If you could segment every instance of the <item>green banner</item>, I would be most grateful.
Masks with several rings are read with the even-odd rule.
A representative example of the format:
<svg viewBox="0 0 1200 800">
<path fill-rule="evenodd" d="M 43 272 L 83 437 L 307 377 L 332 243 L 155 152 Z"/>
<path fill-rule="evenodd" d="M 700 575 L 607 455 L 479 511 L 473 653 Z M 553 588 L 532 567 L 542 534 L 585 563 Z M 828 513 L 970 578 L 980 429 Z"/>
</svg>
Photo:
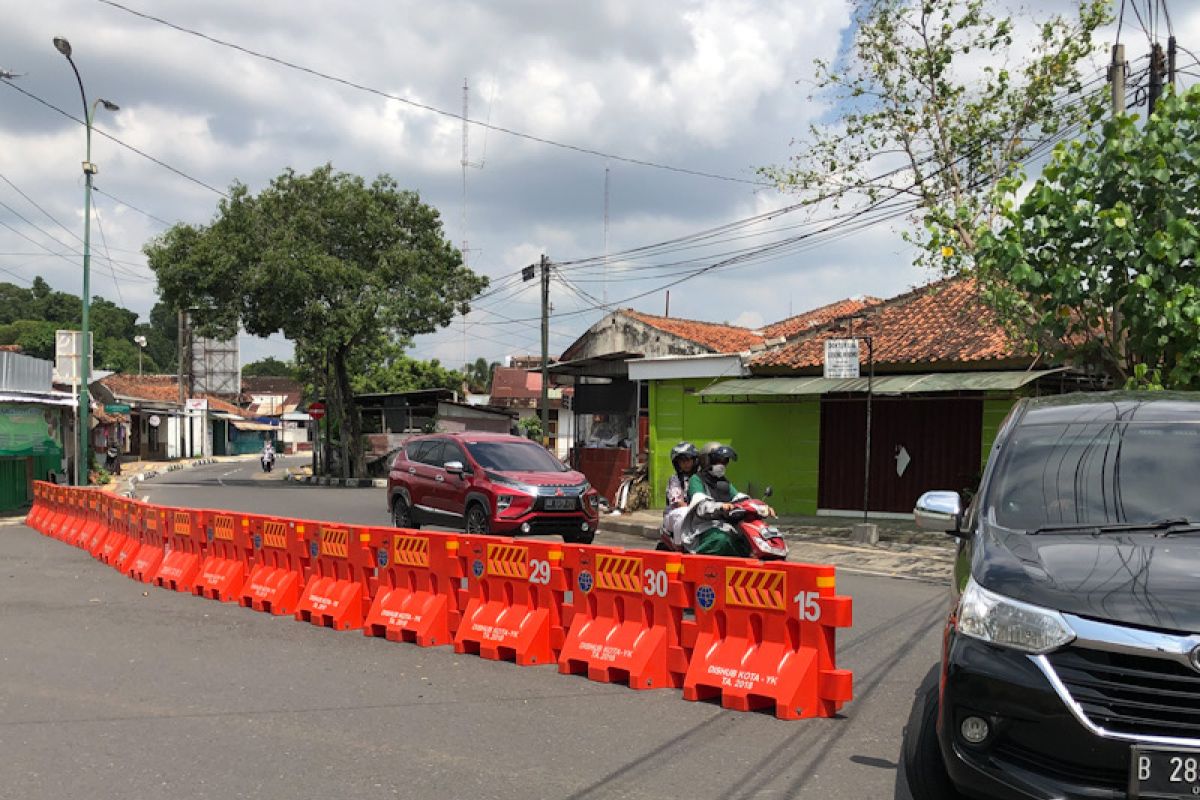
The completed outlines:
<svg viewBox="0 0 1200 800">
<path fill-rule="evenodd" d="M 111 414 L 129 414 L 132 408 L 127 404 L 104 404 L 104 411 Z"/>
<path fill-rule="evenodd" d="M 29 405 L 0 405 L 0 456 L 27 456 L 34 455 L 61 454 L 61 444 L 57 441 L 58 431 L 58 410 Z"/>
</svg>

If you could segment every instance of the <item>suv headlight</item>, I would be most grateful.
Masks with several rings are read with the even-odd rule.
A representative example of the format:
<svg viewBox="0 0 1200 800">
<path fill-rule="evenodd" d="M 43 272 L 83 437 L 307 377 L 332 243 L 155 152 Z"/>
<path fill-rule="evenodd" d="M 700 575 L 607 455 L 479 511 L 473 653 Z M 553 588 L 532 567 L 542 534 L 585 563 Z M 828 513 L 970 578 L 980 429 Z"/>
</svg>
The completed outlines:
<svg viewBox="0 0 1200 800">
<path fill-rule="evenodd" d="M 984 589 L 971 578 L 960 600 L 957 625 L 962 634 L 997 645 L 1035 654 L 1048 652 L 1069 643 L 1076 635 L 1060 613 L 999 595 Z"/>
</svg>

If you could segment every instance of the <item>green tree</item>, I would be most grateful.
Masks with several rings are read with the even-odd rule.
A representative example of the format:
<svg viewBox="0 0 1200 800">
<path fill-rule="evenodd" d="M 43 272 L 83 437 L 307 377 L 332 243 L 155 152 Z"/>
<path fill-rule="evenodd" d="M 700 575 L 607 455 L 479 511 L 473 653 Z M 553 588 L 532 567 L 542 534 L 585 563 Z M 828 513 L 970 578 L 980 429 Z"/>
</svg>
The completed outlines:
<svg viewBox="0 0 1200 800">
<path fill-rule="evenodd" d="M 542 423 L 539 417 L 534 416 L 523 418 L 518 421 L 518 427 L 527 438 L 542 443 L 543 441 Z"/>
<path fill-rule="evenodd" d="M 0 325 L 5 325 L 19 320 L 28 318 L 33 300 L 33 295 L 31 290 L 4 281 L 0 286 Z"/>
<path fill-rule="evenodd" d="M 0 325 L 0 344 L 16 344 L 21 346 L 23 354 L 42 359 L 54 361 L 56 348 L 55 331 L 61 327 L 59 323 L 40 320 L 22 319 L 6 325 Z"/>
<path fill-rule="evenodd" d="M 788 164 L 760 170 L 785 188 L 804 193 L 811 201 L 859 202 L 874 210 L 889 200 L 887 208 L 909 210 L 919 225 L 905 236 L 918 246 L 918 261 L 950 273 L 969 267 L 979 228 L 990 223 L 995 211 L 991 194 L 997 183 L 1036 148 L 1094 115 L 1103 85 L 1086 94 L 1079 68 L 1094 51 L 1093 34 L 1108 18 L 1110 0 L 1078 0 L 1074 16 L 1049 15 L 1035 21 L 1037 34 L 1032 47 L 1015 41 L 1013 18 L 991 12 L 987 0 L 857 0 L 853 41 L 844 58 L 834 63 L 817 62 L 817 92 L 839 110 L 835 119 L 812 128 L 803 150 Z"/>
<path fill-rule="evenodd" d="M 460 392 L 464 381 L 464 374 L 443 367 L 437 359 L 425 361 L 410 358 L 398 350 L 381 360 L 375 360 L 364 371 L 356 372 L 351 381 L 355 393 L 399 392 L 439 388 Z"/>
<path fill-rule="evenodd" d="M 145 355 L 155 363 L 161 371 L 173 373 L 177 371 L 178 365 L 178 311 L 173 307 L 161 301 L 152 306 L 148 324 L 139 325 L 136 333 L 147 337 Z"/>
<path fill-rule="evenodd" d="M 981 238 L 977 260 L 981 283 L 1014 331 L 1053 359 L 1071 356 L 1109 376 L 1116 385 L 1157 384 L 1173 388 L 1200 388 L 1200 268 L 1196 265 L 1200 233 L 1196 216 L 1200 203 L 1196 166 L 1200 161 L 1200 89 L 1194 88 L 1183 95 L 1166 97 L 1143 126 L 1131 115 L 1110 120 L 1078 141 L 1060 147 L 1024 200 L 1018 200 L 1023 178 L 1017 175 L 1002 184 L 998 197 L 1002 221 Z"/>
<path fill-rule="evenodd" d="M 480 393 L 487 393 L 490 389 L 494 370 L 499 366 L 499 362 L 488 362 L 484 357 L 479 357 L 474 362 L 464 365 L 462 372 L 471 392 Z"/>
<path fill-rule="evenodd" d="M 243 185 L 235 184 L 209 227 L 176 225 L 144 248 L 155 271 L 163 300 L 174 307 L 188 308 L 202 334 L 232 335 L 240 322 L 250 334 L 265 336 L 280 332 L 296 344 L 297 357 L 310 375 L 321 378 L 332 427 L 341 431 L 342 467 L 352 475 L 365 475 L 361 418 L 352 393 L 351 371 L 362 352 L 379 352 L 386 344 L 402 344 L 415 335 L 433 332 L 469 309 L 468 301 L 486 286 L 486 280 L 463 266 L 460 253 L 445 238 L 438 212 L 384 174 L 368 184 L 358 176 L 334 172 L 328 164 L 305 176 L 288 169 L 256 196 Z"/>
<path fill-rule="evenodd" d="M 278 360 L 269 356 L 263 359 L 243 365 L 242 370 L 242 376 L 263 376 L 296 378 L 296 369 L 294 364 Z"/>
</svg>

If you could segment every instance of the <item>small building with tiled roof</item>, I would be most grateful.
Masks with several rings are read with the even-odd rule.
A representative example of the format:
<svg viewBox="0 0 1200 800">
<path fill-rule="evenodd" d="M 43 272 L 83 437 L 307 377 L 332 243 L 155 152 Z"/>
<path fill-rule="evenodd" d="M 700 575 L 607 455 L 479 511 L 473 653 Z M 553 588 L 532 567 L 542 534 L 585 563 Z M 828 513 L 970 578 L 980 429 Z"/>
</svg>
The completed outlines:
<svg viewBox="0 0 1200 800">
<path fill-rule="evenodd" d="M 208 454 L 221 455 L 261 449 L 263 437 L 274 437 L 279 425 L 254 422 L 244 410 L 225 399 L 211 395 L 187 397 L 181 406 L 179 381 L 176 375 L 132 375 L 113 373 L 91 384 L 92 391 L 108 408 L 122 411 L 129 414 L 128 435 L 124 440 L 127 453 L 144 459 L 197 457 Z M 210 442 L 212 451 L 206 452 Z"/>
<path fill-rule="evenodd" d="M 771 504 L 786 514 L 862 514 L 864 495 L 871 515 L 909 515 L 917 496 L 929 489 L 972 489 L 996 430 L 1016 398 L 1024 393 L 1060 392 L 1074 387 L 1064 368 L 1041 362 L 1021 347 L 982 300 L 972 278 L 942 280 L 884 300 L 841 301 L 763 328 L 766 344 L 725 363 L 716 356 L 630 361 L 630 374 L 648 381 L 652 488 L 657 500 L 670 473 L 668 450 L 680 440 L 730 443 L 741 457 L 729 470 L 738 488 L 757 494 L 769 484 L 776 490 Z M 858 341 L 861 378 L 823 378 L 826 340 Z M 869 404 L 871 425 L 869 464 L 866 445 Z"/>
</svg>

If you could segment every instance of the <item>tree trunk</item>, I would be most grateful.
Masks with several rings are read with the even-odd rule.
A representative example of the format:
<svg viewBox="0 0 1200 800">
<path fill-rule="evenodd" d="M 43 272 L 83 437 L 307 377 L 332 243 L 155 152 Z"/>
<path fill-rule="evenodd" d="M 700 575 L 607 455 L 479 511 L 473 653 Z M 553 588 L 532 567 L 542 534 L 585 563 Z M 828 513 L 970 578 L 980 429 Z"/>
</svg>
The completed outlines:
<svg viewBox="0 0 1200 800">
<path fill-rule="evenodd" d="M 344 434 L 342 438 L 344 463 L 352 470 L 347 477 L 364 477 L 366 473 L 366 461 L 362 438 L 362 424 L 359 409 L 354 399 L 346 364 L 347 348 L 339 348 L 335 363 L 338 386 L 344 412 Z"/>
</svg>

